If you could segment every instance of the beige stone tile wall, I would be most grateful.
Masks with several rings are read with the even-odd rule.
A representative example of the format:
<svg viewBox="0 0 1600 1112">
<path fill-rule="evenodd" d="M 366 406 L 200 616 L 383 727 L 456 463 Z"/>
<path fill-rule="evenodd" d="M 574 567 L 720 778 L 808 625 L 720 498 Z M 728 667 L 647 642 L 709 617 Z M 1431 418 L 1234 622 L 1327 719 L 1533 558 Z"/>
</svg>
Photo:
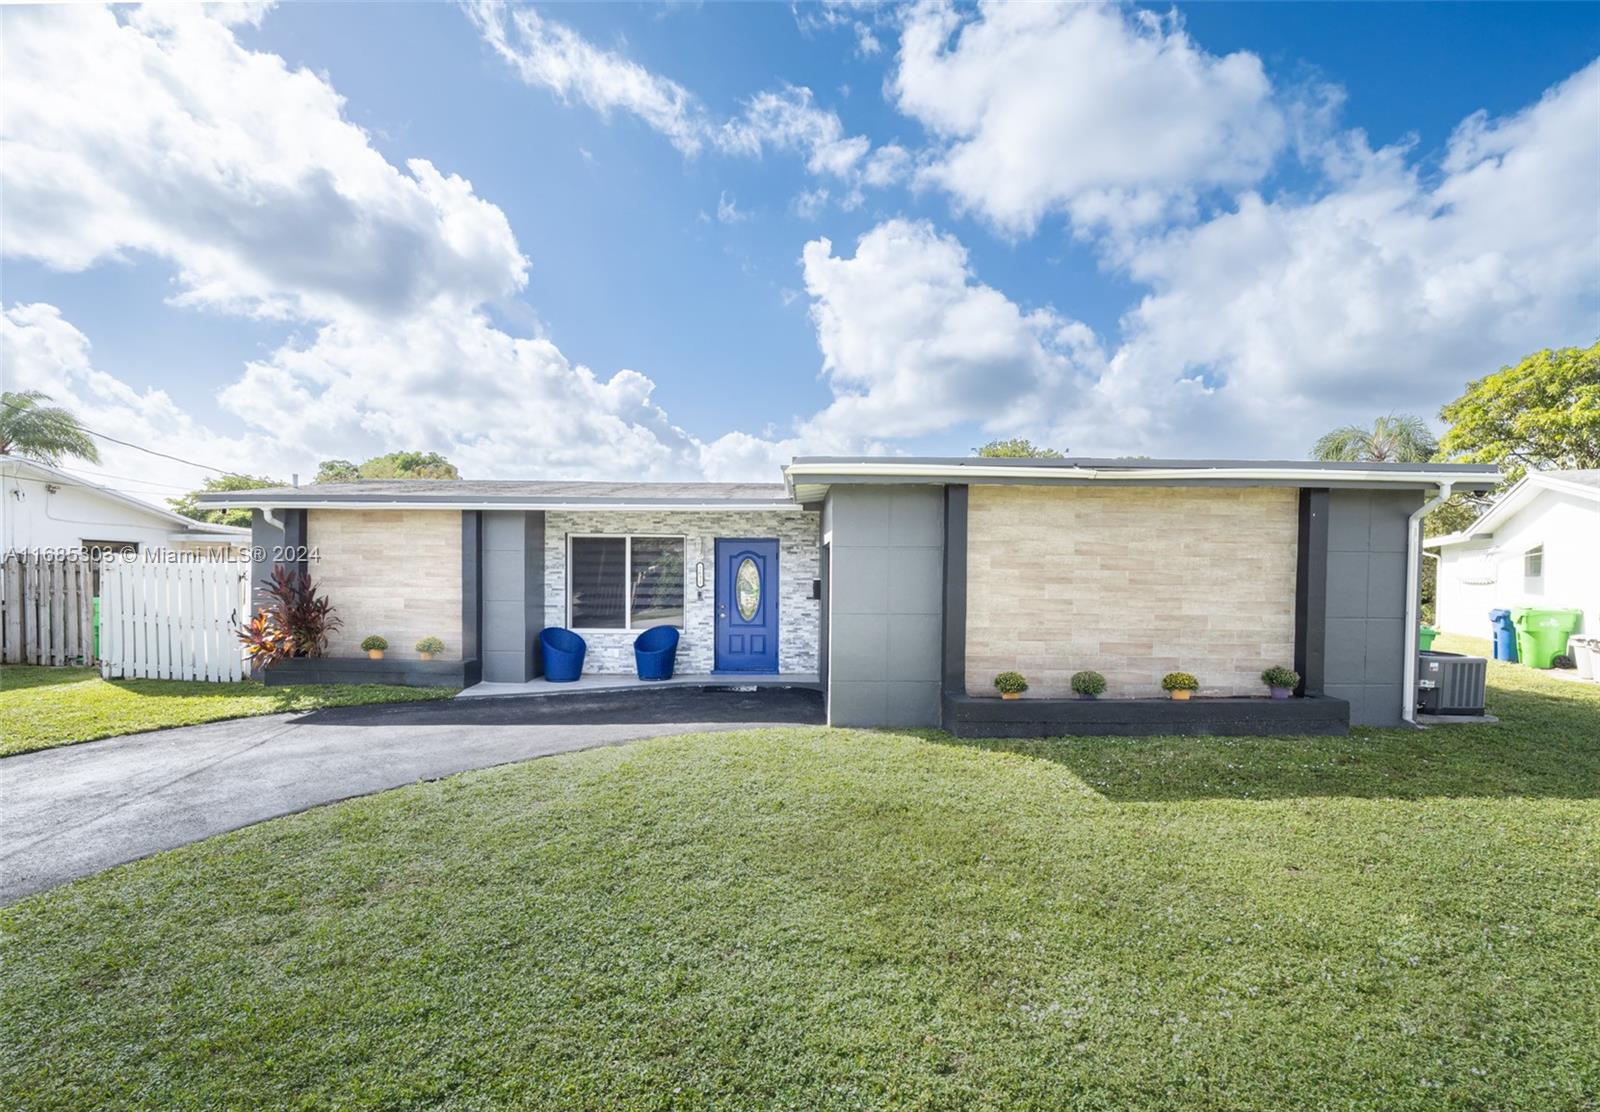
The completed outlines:
<svg viewBox="0 0 1600 1112">
<path fill-rule="evenodd" d="M 1206 695 L 1264 695 L 1258 674 L 1272 664 L 1292 666 L 1297 552 L 1297 491 L 1277 488 L 1047 487 L 971 486 L 969 499 L 966 669 L 969 694 L 994 696 L 993 675 L 1010 668 L 1022 672 L 1030 682 L 1028 696 L 1067 697 L 1072 673 L 1091 668 L 1107 676 L 1107 697 L 1159 696 L 1162 675 L 1179 670 L 1196 674 Z"/>
<path fill-rule="evenodd" d="M 344 625 L 330 638 L 329 656 L 361 656 L 360 643 L 368 634 L 382 635 L 389 643 L 388 656 L 415 660 L 414 643 L 426 635 L 438 636 L 447 648 L 439 659 L 461 660 L 462 602 L 461 564 L 462 512 L 435 510 L 359 511 L 311 509 L 307 518 L 307 543 L 318 558 L 307 567 L 318 587 L 329 597 Z"/>
</svg>

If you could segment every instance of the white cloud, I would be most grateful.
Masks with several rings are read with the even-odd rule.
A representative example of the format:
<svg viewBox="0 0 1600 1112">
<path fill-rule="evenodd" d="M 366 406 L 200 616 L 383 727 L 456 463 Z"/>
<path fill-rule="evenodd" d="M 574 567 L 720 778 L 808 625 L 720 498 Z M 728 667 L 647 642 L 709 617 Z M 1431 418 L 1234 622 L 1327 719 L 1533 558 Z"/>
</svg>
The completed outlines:
<svg viewBox="0 0 1600 1112">
<path fill-rule="evenodd" d="M 1199 190 L 1255 182 L 1268 171 L 1286 131 L 1259 59 L 1250 53 L 1212 56 L 1195 45 L 1176 18 L 1111 5 L 991 3 L 970 20 L 941 3 L 924 3 L 907 12 L 892 90 L 900 110 L 921 121 L 943 144 L 920 177 L 949 191 L 961 207 L 975 210 L 1009 233 L 1031 232 L 1048 212 L 1064 211 L 1081 226 L 1143 226 L 1191 203 Z"/>
<path fill-rule="evenodd" d="M 652 404 L 652 381 L 631 369 L 604 378 L 573 362 L 545 338 L 516 338 L 494 325 L 484 307 L 522 287 L 527 267 L 502 211 L 475 195 L 470 184 L 414 159 L 405 174 L 386 161 L 342 115 L 342 100 L 325 80 L 238 44 L 228 26 L 194 9 L 127 12 L 58 8 L 7 11 L 4 59 L 8 91 L 0 124 L 7 209 L 3 251 L 74 270 L 138 252 L 170 261 L 179 277 L 178 303 L 236 313 L 268 314 L 311 325 L 309 331 L 249 365 L 219 398 L 250 430 L 235 441 L 201 428 L 166 394 L 139 393 L 88 364 L 88 339 L 46 304 L 10 308 L 5 339 L 8 379 L 39 381 L 59 359 L 58 394 L 103 429 L 122 428 L 148 447 L 190 443 L 195 458 L 225 467 L 309 470 L 319 458 L 414 448 L 444 451 L 469 475 L 681 477 L 699 474 L 699 445 Z"/>
<path fill-rule="evenodd" d="M 525 283 L 526 267 L 503 213 L 475 196 L 469 183 L 416 158 L 397 170 L 372 148 L 365 133 L 342 117 L 343 99 L 321 78 L 240 46 L 227 25 L 186 7 L 134 9 L 120 18 L 108 9 L 77 7 L 9 10 L 2 52 L 7 92 L 0 120 L 0 181 L 6 196 L 5 252 L 71 271 L 143 252 L 177 266 L 177 302 L 280 318 L 327 319 L 351 311 L 400 313 L 441 297 L 471 304 L 512 294 Z"/>
<path fill-rule="evenodd" d="M 992 430 L 1036 426 L 1041 410 L 1099 366 L 1099 351 L 1088 328 L 1046 309 L 1025 310 L 973 276 L 964 246 L 926 223 L 891 219 L 859 237 L 854 257 L 838 257 L 825 237 L 807 244 L 803 256 L 804 275 L 827 378 L 836 400 L 802 426 L 802 433 L 859 440 L 923 436 L 970 420 Z"/>
<path fill-rule="evenodd" d="M 53 404 L 68 407 L 89 428 L 175 456 L 227 470 L 268 474 L 287 479 L 294 468 L 294 455 L 266 436 L 223 436 L 200 424 L 163 390 L 137 391 L 115 376 L 93 367 L 89 339 L 49 304 L 33 303 L 10 307 L 0 313 L 0 376 L 9 391 L 38 390 L 50 396 Z M 164 506 L 165 496 L 196 487 L 211 472 L 100 439 L 100 463 L 65 460 L 62 466 L 80 477 Z"/>
<path fill-rule="evenodd" d="M 749 213 L 738 208 L 736 201 L 724 191 L 720 193 L 716 213 L 716 218 L 719 222 L 727 224 L 742 222 L 749 219 Z"/>
<path fill-rule="evenodd" d="M 855 199 L 862 185 L 883 186 L 901 177 L 910 163 L 906 151 L 894 145 L 875 151 L 866 136 L 848 135 L 836 112 L 817 106 L 811 89 L 787 84 L 750 97 L 736 116 L 716 123 L 703 103 L 681 84 L 654 73 L 620 53 L 599 48 L 568 27 L 527 8 L 511 9 L 501 3 L 476 2 L 466 5 L 467 13 L 486 41 L 530 85 L 547 89 L 566 100 L 578 99 L 605 116 L 617 111 L 630 113 L 667 138 L 687 156 L 709 147 L 730 155 L 758 157 L 768 150 L 800 154 L 809 173 L 849 182 Z"/>
<path fill-rule="evenodd" d="M 482 1 L 465 4 L 465 10 L 486 41 L 528 84 L 544 87 L 565 100 L 576 98 L 607 117 L 616 110 L 632 114 L 660 133 L 687 155 L 700 150 L 709 128 L 702 106 L 689 91 L 675 81 L 659 76 L 620 54 L 596 47 L 567 26 L 546 18 L 530 7 L 510 8 L 505 4 Z"/>
<path fill-rule="evenodd" d="M 1474 114 L 1455 131 L 1436 179 L 1424 175 L 1401 148 L 1369 149 L 1359 132 L 1338 136 L 1322 152 L 1340 178 L 1325 194 L 1311 199 L 1242 197 L 1234 210 L 1199 225 L 1135 241 L 1118 258 L 1132 276 L 1153 289 L 1124 320 L 1126 339 L 1086 406 L 1068 421 L 1074 442 L 1170 451 L 1301 455 L 1326 427 L 1398 408 L 1431 414 L 1475 378 L 1542 346 L 1592 342 L 1600 328 L 1600 69 L 1599 61 L 1553 88 L 1534 106 L 1500 120 Z"/>
</svg>

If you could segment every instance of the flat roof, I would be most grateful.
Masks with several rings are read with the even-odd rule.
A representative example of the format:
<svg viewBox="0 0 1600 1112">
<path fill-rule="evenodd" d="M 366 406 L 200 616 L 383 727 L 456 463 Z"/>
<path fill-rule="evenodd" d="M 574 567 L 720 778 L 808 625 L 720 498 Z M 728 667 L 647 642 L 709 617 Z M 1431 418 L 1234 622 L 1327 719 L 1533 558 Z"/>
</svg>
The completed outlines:
<svg viewBox="0 0 1600 1112">
<path fill-rule="evenodd" d="M 201 495 L 199 501 L 206 506 L 248 508 L 315 508 L 554 509 L 794 509 L 796 504 L 783 483 L 635 482 L 606 482 L 551 480 L 367 480 L 356 482 L 263 488 Z"/>
<path fill-rule="evenodd" d="M 1330 488 L 1427 489 L 1447 480 L 1462 490 L 1487 490 L 1499 482 L 1495 467 L 1475 464 L 1423 463 L 1419 464 L 1233 459 L 1176 459 L 1063 457 L 1047 459 L 986 457 L 814 456 L 795 458 L 783 471 L 794 498 L 808 503 L 822 497 L 830 485 L 865 483 L 1005 483 L 1083 485 L 1102 481 L 1140 485 L 1259 485 Z"/>
</svg>

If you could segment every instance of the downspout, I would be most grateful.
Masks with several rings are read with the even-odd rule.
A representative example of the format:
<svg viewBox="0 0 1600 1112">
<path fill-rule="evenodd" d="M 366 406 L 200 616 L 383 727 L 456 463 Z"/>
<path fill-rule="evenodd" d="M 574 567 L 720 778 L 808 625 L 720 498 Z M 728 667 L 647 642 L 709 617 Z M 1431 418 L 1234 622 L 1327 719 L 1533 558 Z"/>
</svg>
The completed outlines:
<svg viewBox="0 0 1600 1112">
<path fill-rule="evenodd" d="M 1422 521 L 1425 515 L 1446 501 L 1451 496 L 1453 480 L 1440 480 L 1436 495 L 1411 514 L 1408 521 L 1403 681 L 1402 720 L 1415 726 L 1417 691 L 1417 651 L 1420 598 L 1420 564 Z"/>
<path fill-rule="evenodd" d="M 284 531 L 284 522 L 277 515 L 280 509 L 272 507 L 262 507 L 261 512 L 265 521 L 280 532 Z"/>
</svg>

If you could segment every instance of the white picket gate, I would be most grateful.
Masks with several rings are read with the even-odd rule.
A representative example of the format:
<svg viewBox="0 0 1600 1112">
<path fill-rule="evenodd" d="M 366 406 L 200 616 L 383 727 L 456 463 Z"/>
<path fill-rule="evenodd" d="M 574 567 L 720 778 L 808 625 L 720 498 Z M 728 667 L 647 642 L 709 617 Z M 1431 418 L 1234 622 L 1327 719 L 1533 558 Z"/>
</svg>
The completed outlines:
<svg viewBox="0 0 1600 1112">
<path fill-rule="evenodd" d="M 235 682 L 248 675 L 237 630 L 249 611 L 249 563 L 237 560 L 208 558 L 182 561 L 140 558 L 132 561 L 114 560 L 101 565 L 101 674 L 106 678 L 151 678 Z"/>
</svg>

